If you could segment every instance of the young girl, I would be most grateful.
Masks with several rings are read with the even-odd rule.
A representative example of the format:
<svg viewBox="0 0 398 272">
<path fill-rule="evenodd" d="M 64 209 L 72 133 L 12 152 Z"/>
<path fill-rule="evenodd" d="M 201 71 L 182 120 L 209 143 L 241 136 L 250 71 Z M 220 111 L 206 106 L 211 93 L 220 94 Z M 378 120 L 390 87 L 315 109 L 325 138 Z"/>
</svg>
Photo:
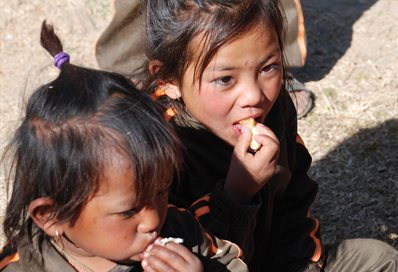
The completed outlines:
<svg viewBox="0 0 398 272">
<path fill-rule="evenodd" d="M 397 268 L 397 253 L 393 248 L 382 242 L 364 239 L 348 240 L 328 250 L 321 243 L 318 219 L 311 215 L 310 208 L 316 196 L 317 184 L 306 175 L 312 159 L 297 133 L 296 111 L 286 91 L 286 81 L 282 39 L 283 21 L 276 0 L 215 1 L 211 0 L 146 0 L 145 4 L 146 26 L 149 43 L 149 72 L 143 86 L 152 88 L 152 95 L 169 108 L 167 112 L 175 124 L 186 150 L 181 183 L 173 185 L 169 200 L 178 206 L 195 208 L 197 216 L 205 227 L 220 237 L 236 242 L 242 247 L 245 258 L 251 271 L 360 271 L 393 271 Z M 251 128 L 243 124 L 246 119 L 253 119 L 257 122 L 254 140 L 262 145 L 255 153 L 248 148 L 253 138 Z M 208 192 L 213 194 L 211 200 L 207 196 Z M 207 208 L 199 209 L 203 205 Z"/>
<path fill-rule="evenodd" d="M 203 231 L 190 212 L 167 206 L 168 188 L 173 176 L 180 166 L 179 142 L 156 104 L 146 95 L 136 90 L 127 79 L 119 75 L 84 68 L 69 64 L 69 56 L 62 52 L 62 46 L 52 27 L 44 22 L 42 27 L 41 44 L 54 58 L 55 65 L 62 70 L 58 78 L 35 91 L 29 100 L 25 117 L 11 143 L 13 187 L 4 222 L 4 230 L 9 242 L 1 252 L 0 271 L 213 271 L 247 271 L 246 265 L 239 259 L 240 249 L 234 244 L 220 240 Z M 166 242 L 174 239 L 159 240 L 159 237 L 174 237 L 184 244 Z"/>
</svg>

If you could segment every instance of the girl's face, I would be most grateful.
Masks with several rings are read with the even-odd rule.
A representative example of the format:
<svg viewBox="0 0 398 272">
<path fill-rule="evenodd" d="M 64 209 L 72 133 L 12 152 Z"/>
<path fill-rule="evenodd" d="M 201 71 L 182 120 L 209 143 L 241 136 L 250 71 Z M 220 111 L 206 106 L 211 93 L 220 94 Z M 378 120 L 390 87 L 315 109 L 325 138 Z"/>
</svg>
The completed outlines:
<svg viewBox="0 0 398 272">
<path fill-rule="evenodd" d="M 115 155 L 115 159 L 105 171 L 105 178 L 101 183 L 98 191 L 88 202 L 81 212 L 75 225 L 72 226 L 68 225 L 64 227 L 64 233 L 76 246 L 64 239 L 65 249 L 76 256 L 85 257 L 101 257 L 109 260 L 126 262 L 137 261 L 141 261 L 140 254 L 144 252 L 148 245 L 154 242 L 160 231 L 165 219 L 167 211 L 167 188 L 153 197 L 152 203 L 151 207 L 137 207 L 135 203 L 136 201 L 136 195 L 134 185 L 135 178 L 131 166 L 127 164 L 122 156 Z"/>
<path fill-rule="evenodd" d="M 263 122 L 277 98 L 281 87 L 282 73 L 281 54 L 276 34 L 272 29 L 257 26 L 252 28 L 249 32 L 226 44 L 218 50 L 204 71 L 200 85 L 198 81 L 193 78 L 195 61 L 189 66 L 183 77 L 182 86 L 178 87 L 188 112 L 216 135 L 231 145 L 235 145 L 241 132 L 240 121 L 249 117 L 255 118 L 259 122 Z M 192 42 L 191 49 L 196 47 L 198 53 L 203 46 L 198 38 Z"/>
</svg>

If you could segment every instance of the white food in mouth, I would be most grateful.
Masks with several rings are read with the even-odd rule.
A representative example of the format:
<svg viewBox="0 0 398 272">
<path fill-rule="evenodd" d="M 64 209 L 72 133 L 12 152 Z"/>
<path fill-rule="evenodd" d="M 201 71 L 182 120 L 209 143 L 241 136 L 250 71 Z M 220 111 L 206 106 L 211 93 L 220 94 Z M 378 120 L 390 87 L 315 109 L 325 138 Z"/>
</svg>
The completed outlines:
<svg viewBox="0 0 398 272">
<path fill-rule="evenodd" d="M 167 238 L 163 238 L 159 240 L 156 241 L 156 243 L 160 245 L 165 246 L 169 243 L 172 242 L 179 244 L 182 244 L 183 243 L 183 239 L 181 238 L 177 238 L 169 237 Z"/>
<path fill-rule="evenodd" d="M 253 119 L 255 118 L 249 118 L 238 122 L 242 125 L 246 124 L 251 130 L 252 134 L 252 137 L 250 145 L 250 149 L 254 152 L 256 152 L 261 146 L 261 144 L 256 141 L 255 142 L 254 136 L 259 134 L 257 128 L 256 130 L 256 126 L 257 122 Z"/>
</svg>

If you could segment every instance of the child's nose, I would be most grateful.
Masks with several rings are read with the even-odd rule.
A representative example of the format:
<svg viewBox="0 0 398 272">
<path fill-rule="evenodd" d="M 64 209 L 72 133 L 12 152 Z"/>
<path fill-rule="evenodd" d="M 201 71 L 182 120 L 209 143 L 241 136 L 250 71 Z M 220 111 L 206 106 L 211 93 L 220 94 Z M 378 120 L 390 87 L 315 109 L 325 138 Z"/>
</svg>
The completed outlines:
<svg viewBox="0 0 398 272">
<path fill-rule="evenodd" d="M 140 213 L 141 217 L 141 221 L 138 226 L 138 232 L 145 233 L 149 233 L 158 230 L 158 228 L 161 222 L 160 214 L 159 214 L 158 210 L 151 208 L 144 208 Z"/>
<path fill-rule="evenodd" d="M 261 101 L 263 94 L 261 87 L 257 82 L 253 81 L 248 83 L 243 86 L 242 87 L 242 102 L 244 106 L 253 106 L 257 105 Z"/>
</svg>

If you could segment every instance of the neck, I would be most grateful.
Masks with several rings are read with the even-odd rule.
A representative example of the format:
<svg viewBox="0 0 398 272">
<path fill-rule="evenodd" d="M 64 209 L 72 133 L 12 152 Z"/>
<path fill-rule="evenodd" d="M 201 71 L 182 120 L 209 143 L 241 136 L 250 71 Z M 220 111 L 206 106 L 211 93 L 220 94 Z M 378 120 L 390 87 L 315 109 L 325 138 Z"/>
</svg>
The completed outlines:
<svg viewBox="0 0 398 272">
<path fill-rule="evenodd" d="M 116 266 L 116 263 L 107 259 L 96 256 L 84 256 L 77 254 L 72 251 L 68 250 L 63 244 L 59 245 L 56 241 L 52 241 L 52 243 L 55 248 L 77 271 L 82 272 L 109 272 L 112 268 Z"/>
</svg>

